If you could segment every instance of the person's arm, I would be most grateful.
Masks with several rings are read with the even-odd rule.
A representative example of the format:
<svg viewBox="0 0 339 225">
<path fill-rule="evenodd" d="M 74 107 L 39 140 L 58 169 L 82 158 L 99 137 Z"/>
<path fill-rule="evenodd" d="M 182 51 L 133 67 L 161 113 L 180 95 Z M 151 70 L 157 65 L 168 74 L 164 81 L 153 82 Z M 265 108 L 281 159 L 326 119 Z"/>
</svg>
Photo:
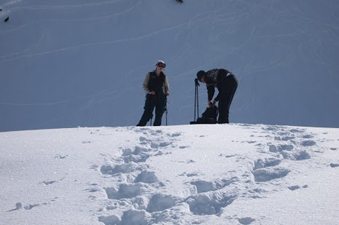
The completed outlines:
<svg viewBox="0 0 339 225">
<path fill-rule="evenodd" d="M 143 83 L 143 87 L 147 95 L 148 94 L 153 94 L 154 92 L 153 93 L 150 89 L 149 91 L 148 85 L 150 78 L 150 73 L 147 73 L 147 74 Z"/>
<path fill-rule="evenodd" d="M 166 75 L 164 82 L 164 93 L 166 96 L 169 95 L 169 85 L 168 80 Z"/>
<path fill-rule="evenodd" d="M 218 94 L 212 102 L 213 105 L 214 103 L 219 101 L 220 97 L 220 91 Z"/>
<path fill-rule="evenodd" d="M 215 91 L 215 87 L 212 85 L 206 85 L 208 94 L 208 102 L 210 102 L 213 98 Z"/>
</svg>

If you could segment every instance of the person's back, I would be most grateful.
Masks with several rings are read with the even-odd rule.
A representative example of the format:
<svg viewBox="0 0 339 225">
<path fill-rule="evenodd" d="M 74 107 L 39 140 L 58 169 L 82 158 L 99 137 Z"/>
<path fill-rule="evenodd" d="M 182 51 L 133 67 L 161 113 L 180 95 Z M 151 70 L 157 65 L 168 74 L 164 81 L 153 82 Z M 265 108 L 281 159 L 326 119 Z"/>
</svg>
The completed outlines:
<svg viewBox="0 0 339 225">
<path fill-rule="evenodd" d="M 206 72 L 202 70 L 197 72 L 197 79 L 201 82 L 205 83 L 207 88 L 208 96 L 208 108 L 218 102 L 219 115 L 218 119 L 218 123 L 229 123 L 229 109 L 238 85 L 238 82 L 234 75 L 229 71 L 224 69 L 213 69 Z M 215 88 L 217 88 L 219 92 L 217 96 L 213 99 L 215 91 Z"/>
</svg>

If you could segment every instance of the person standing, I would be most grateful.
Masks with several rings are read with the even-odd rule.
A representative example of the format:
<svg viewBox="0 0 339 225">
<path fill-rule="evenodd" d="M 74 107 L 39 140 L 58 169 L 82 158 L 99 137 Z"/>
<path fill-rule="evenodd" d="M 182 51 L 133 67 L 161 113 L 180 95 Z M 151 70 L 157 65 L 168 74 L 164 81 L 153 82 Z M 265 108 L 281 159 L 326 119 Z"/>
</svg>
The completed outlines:
<svg viewBox="0 0 339 225">
<path fill-rule="evenodd" d="M 169 94 L 169 86 L 167 78 L 163 70 L 166 68 L 166 63 L 162 60 L 157 60 L 156 67 L 154 71 L 147 73 L 143 85 L 144 89 L 146 92 L 146 97 L 143 114 L 140 120 L 136 126 L 145 126 L 150 119 L 152 118 L 154 109 L 155 109 L 155 117 L 153 125 L 156 126 L 160 126 L 161 124 L 163 114 L 166 108 L 167 101 L 167 97 Z"/>
<path fill-rule="evenodd" d="M 234 75 L 229 71 L 225 69 L 214 69 L 207 71 L 201 70 L 197 72 L 197 79 L 201 82 L 206 84 L 208 96 L 208 107 L 213 106 L 218 101 L 218 108 L 219 114 L 218 119 L 218 123 L 229 123 L 229 114 L 230 106 L 232 102 L 233 98 L 238 86 L 238 82 Z M 218 90 L 218 95 L 213 99 L 216 87 Z"/>
</svg>

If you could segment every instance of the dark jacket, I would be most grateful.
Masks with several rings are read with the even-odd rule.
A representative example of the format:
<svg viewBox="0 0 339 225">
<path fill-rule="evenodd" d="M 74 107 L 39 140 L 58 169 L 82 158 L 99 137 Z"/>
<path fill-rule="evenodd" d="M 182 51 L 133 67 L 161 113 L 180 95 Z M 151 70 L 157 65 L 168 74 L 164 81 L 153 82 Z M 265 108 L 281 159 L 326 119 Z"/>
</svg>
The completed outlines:
<svg viewBox="0 0 339 225">
<path fill-rule="evenodd" d="M 219 101 L 221 96 L 220 95 L 222 91 L 223 88 L 225 88 L 225 85 L 224 85 L 226 81 L 228 76 L 233 75 L 230 71 L 223 69 L 213 69 L 208 71 L 207 70 L 205 80 L 208 93 L 208 99 L 210 102 L 213 98 L 215 91 L 215 87 L 217 88 L 219 92 L 217 96 L 215 97 L 215 101 Z"/>
<path fill-rule="evenodd" d="M 153 91 L 158 95 L 162 95 L 163 94 L 167 95 L 169 92 L 169 88 L 168 81 L 165 74 L 162 71 L 161 74 L 158 76 L 157 76 L 155 71 L 152 71 L 147 74 L 144 81 L 143 86 L 146 93 L 149 93 Z"/>
</svg>

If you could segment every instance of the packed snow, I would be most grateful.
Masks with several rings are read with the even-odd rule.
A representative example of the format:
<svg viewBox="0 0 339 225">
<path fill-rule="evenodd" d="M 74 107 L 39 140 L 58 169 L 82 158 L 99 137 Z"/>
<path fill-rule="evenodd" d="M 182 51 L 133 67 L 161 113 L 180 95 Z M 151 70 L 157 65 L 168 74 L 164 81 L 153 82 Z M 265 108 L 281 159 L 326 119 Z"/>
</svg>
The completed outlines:
<svg viewBox="0 0 339 225">
<path fill-rule="evenodd" d="M 201 224 L 208 225 L 249 225 L 264 224 L 332 225 L 339 224 L 339 130 L 332 128 L 320 128 L 267 125 L 230 124 L 228 125 L 196 125 L 157 127 L 106 127 L 7 132 L 0 133 L 0 224 L 13 225 L 25 224 L 62 225 L 148 225 L 155 224 L 170 225 L 174 224 L 181 225 Z"/>
<path fill-rule="evenodd" d="M 228 0 L 186 0 L 181 4 L 173 0 L 60 0 L 56 1 L 34 0 L 0 0 L 0 148 L 0 225 L 227 225 L 339 225 L 339 128 L 324 128 L 339 126 L 338 88 L 339 6 L 336 0 L 265 0 L 238 1 Z M 231 108 L 230 124 L 218 125 L 182 125 L 192 120 L 194 96 L 194 77 L 199 69 L 225 68 L 233 72 L 239 80 L 239 87 Z M 143 111 L 144 93 L 141 86 L 146 73 L 154 69 L 154 64 L 159 58 L 167 62 L 166 72 L 170 85 L 170 95 L 168 101 L 168 121 L 171 126 L 153 127 L 134 127 Z M 199 87 L 201 109 L 206 105 L 206 89 Z"/>
</svg>

